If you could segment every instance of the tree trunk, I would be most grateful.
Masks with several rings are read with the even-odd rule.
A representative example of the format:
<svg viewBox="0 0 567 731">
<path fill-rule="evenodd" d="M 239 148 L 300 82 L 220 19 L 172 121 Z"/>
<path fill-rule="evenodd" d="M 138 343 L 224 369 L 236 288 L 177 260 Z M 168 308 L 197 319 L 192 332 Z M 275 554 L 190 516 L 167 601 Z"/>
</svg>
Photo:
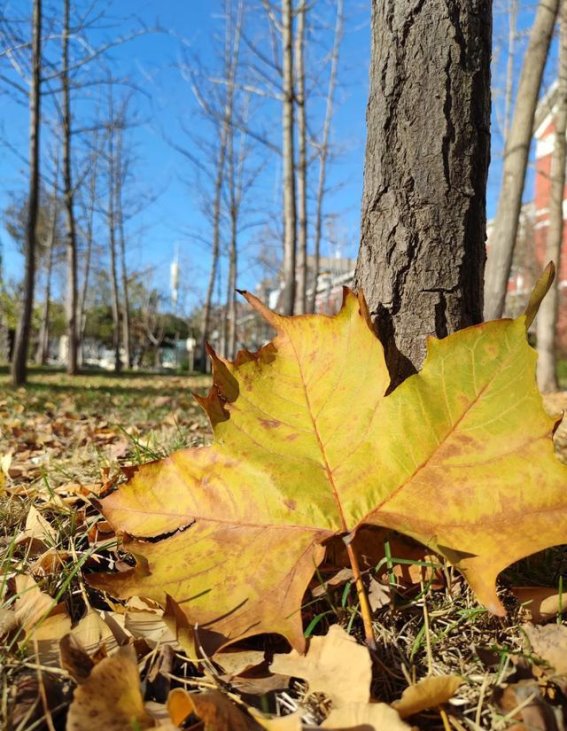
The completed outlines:
<svg viewBox="0 0 567 731">
<path fill-rule="evenodd" d="M 297 32 L 295 41 L 296 81 L 297 129 L 298 145 L 297 184 L 298 222 L 297 253 L 297 314 L 304 314 L 306 310 L 307 266 L 308 225 L 307 210 L 307 131 L 305 85 L 305 64 L 304 59 L 307 4 L 306 0 L 302 0 L 298 9 Z"/>
<path fill-rule="evenodd" d="M 72 180 L 72 164 L 71 159 L 72 141 L 70 101 L 69 62 L 70 4 L 70 0 L 64 0 L 64 20 L 62 38 L 62 69 L 61 73 L 62 95 L 63 159 L 63 174 L 64 198 L 67 227 L 67 282 L 66 305 L 67 334 L 68 338 L 67 373 L 74 376 L 78 371 L 78 343 L 77 310 L 78 293 L 77 278 L 77 252 L 76 229 L 74 211 L 74 192 Z"/>
<path fill-rule="evenodd" d="M 117 154 L 116 169 L 116 219 L 120 250 L 120 256 L 123 312 L 122 313 L 122 327 L 123 345 L 125 356 L 125 366 L 130 369 L 132 365 L 131 344 L 130 309 L 129 287 L 126 254 L 126 245 L 124 227 L 123 196 L 123 186 L 125 174 L 123 154 L 123 129 L 121 128 L 118 134 L 116 156 Z"/>
<path fill-rule="evenodd" d="M 536 322 L 538 358 L 537 369 L 537 379 L 540 390 L 544 392 L 551 392 L 559 390 L 556 368 L 556 336 L 558 316 L 559 296 L 558 286 L 561 272 L 561 256 L 564 230 L 563 207 L 565 183 L 567 112 L 567 4 L 564 0 L 561 9 L 561 17 L 557 103 L 554 116 L 555 128 L 555 142 L 551 170 L 551 187 L 549 209 L 549 224 L 546 243 L 546 261 L 555 261 L 557 272 L 556 279 L 547 295 L 541 303 Z"/>
<path fill-rule="evenodd" d="M 118 280 L 116 241 L 116 179 L 117 175 L 116 164 L 116 155 L 114 147 L 115 120 L 112 97 L 112 88 L 109 93 L 110 101 L 108 139 L 108 209 L 107 214 L 111 276 L 112 304 L 113 332 L 113 344 L 115 363 L 114 371 L 118 374 L 121 370 L 122 364 L 120 355 L 121 335 L 121 313 Z"/>
<path fill-rule="evenodd" d="M 234 205 L 231 206 L 230 227 L 229 268 L 227 286 L 227 299 L 225 333 L 224 339 L 226 350 L 226 356 L 231 359 L 235 357 L 236 345 L 236 296 L 237 274 L 237 263 L 238 211 Z"/>
<path fill-rule="evenodd" d="M 48 361 L 49 349 L 49 332 L 51 301 L 51 285 L 54 251 L 58 214 L 57 183 L 54 184 L 51 216 L 46 253 L 47 258 L 46 277 L 44 295 L 44 306 L 41 319 L 36 360 L 39 365 L 46 365 Z M 58 172 L 54 176 L 57 181 Z"/>
<path fill-rule="evenodd" d="M 118 228 L 120 247 L 121 269 L 123 313 L 122 319 L 123 331 L 123 346 L 125 354 L 125 362 L 127 369 L 132 367 L 131 339 L 130 310 L 129 284 L 128 280 L 125 247 L 124 225 L 120 208 L 118 220 Z"/>
<path fill-rule="evenodd" d="M 518 228 L 530 146 L 533 134 L 533 124 L 541 83 L 559 7 L 560 0 L 540 0 L 531 32 L 517 91 L 517 101 L 506 145 L 504 160 L 502 185 L 496 218 L 491 236 L 491 244 L 488 257 L 485 286 L 485 319 L 496 319 L 503 316 L 506 294 Z"/>
<path fill-rule="evenodd" d="M 329 143 L 330 131 L 333 114 L 334 96 L 336 85 L 339 51 L 343 33 L 343 0 L 337 0 L 337 5 L 333 45 L 331 53 L 329 77 L 322 137 L 319 150 L 319 171 L 315 207 L 314 258 L 311 289 L 308 311 L 314 314 L 316 307 L 317 286 L 320 266 L 320 256 L 323 216 L 323 206 L 326 183 L 326 167 L 329 154 Z"/>
<path fill-rule="evenodd" d="M 282 145 L 283 163 L 284 232 L 283 271 L 283 288 L 281 306 L 282 313 L 286 315 L 293 315 L 295 306 L 296 284 L 297 217 L 296 210 L 296 195 L 294 167 L 294 92 L 293 69 L 293 15 L 292 0 L 282 0 L 282 20 L 283 84 L 282 123 L 283 141 Z"/>
<path fill-rule="evenodd" d="M 220 249 L 220 220 L 222 187 L 226 154 L 226 122 L 224 122 L 219 145 L 216 173 L 214 188 L 213 217 L 212 254 L 212 259 L 204 306 L 200 348 L 201 370 L 206 373 L 207 365 L 206 346 L 209 333 L 212 302 L 217 272 Z"/>
<path fill-rule="evenodd" d="M 485 195 L 490 146 L 490 96 L 491 2 L 414 0 L 402 3 L 374 0 L 372 19 L 372 49 L 362 219 L 361 245 L 356 268 L 356 285 L 364 290 L 373 322 L 383 342 L 394 387 L 421 366 L 425 353 L 425 335 L 442 336 L 482 320 L 482 279 L 485 254 Z"/>
<path fill-rule="evenodd" d="M 82 287 L 78 312 L 80 335 L 80 342 L 83 343 L 86 326 L 86 302 L 88 289 L 91 264 L 93 242 L 94 220 L 95 208 L 97 201 L 97 185 L 98 157 L 103 151 L 99 149 L 98 132 L 95 130 L 92 157 L 92 165 L 89 176 L 88 199 L 86 214 L 87 222 L 87 228 L 85 233 L 86 245 L 86 250 L 84 254 L 84 266 Z"/>
<path fill-rule="evenodd" d="M 31 329 L 31 321 L 33 308 L 35 269 L 36 232 L 39 204 L 39 155 L 41 108 L 40 104 L 41 66 L 42 0 L 34 0 L 33 7 L 32 34 L 32 76 L 29 99 L 30 120 L 29 137 L 29 181 L 28 214 L 26 229 L 24 285 L 22 308 L 17 330 L 11 367 L 12 384 L 17 387 L 26 383 L 26 362 Z"/>
</svg>

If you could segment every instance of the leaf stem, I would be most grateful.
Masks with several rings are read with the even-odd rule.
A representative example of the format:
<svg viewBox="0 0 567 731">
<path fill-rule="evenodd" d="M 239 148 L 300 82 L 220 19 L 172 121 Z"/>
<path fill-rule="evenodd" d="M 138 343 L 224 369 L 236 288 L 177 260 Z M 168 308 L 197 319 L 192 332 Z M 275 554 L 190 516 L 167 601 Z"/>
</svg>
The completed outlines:
<svg viewBox="0 0 567 731">
<path fill-rule="evenodd" d="M 365 634 L 366 645 L 372 650 L 376 650 L 376 645 L 373 628 L 371 610 L 366 591 L 362 579 L 358 558 L 351 544 L 351 536 L 347 536 L 343 539 L 345 543 L 354 578 L 358 596 Z"/>
</svg>

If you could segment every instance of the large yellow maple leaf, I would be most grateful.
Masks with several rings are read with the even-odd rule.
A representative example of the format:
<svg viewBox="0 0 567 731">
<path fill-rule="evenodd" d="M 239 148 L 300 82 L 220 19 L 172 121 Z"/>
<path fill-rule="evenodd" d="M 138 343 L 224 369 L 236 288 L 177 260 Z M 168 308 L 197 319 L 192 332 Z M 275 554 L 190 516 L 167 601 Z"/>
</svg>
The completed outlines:
<svg viewBox="0 0 567 731">
<path fill-rule="evenodd" d="M 304 649 L 300 605 L 307 585 L 325 553 L 324 542 L 336 535 L 352 536 L 363 525 L 384 526 L 408 535 L 447 557 L 464 573 L 480 601 L 494 614 L 504 613 L 494 585 L 499 572 L 513 561 L 547 547 L 567 542 L 567 468 L 555 457 L 551 436 L 554 422 L 545 412 L 535 382 L 535 353 L 526 339 L 526 320 L 534 317 L 534 304 L 522 318 L 483 323 L 440 340 L 429 338 L 424 368 L 386 396 L 390 380 L 381 344 L 370 327 L 364 299 L 347 291 L 339 314 L 283 317 L 268 310 L 250 293 L 244 297 L 276 329 L 276 338 L 257 353 L 241 352 L 233 364 L 212 354 L 214 379 L 208 398 L 200 399 L 212 422 L 215 438 L 212 447 L 184 450 L 140 468 L 131 479 L 103 501 L 103 512 L 115 529 L 128 535 L 126 546 L 138 563 L 129 573 L 94 575 L 91 583 L 123 599 L 136 593 L 164 603 L 167 593 L 179 603 L 190 621 L 211 633 L 214 648 L 257 632 L 280 632 L 299 650 Z"/>
</svg>

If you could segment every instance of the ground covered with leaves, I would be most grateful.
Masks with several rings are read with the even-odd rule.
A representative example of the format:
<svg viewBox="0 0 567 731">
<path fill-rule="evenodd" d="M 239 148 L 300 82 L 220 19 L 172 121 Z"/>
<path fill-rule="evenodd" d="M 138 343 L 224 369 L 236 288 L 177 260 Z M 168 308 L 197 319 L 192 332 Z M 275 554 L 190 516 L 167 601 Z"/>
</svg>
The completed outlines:
<svg viewBox="0 0 567 731">
<path fill-rule="evenodd" d="M 201 446 L 210 441 L 208 420 L 190 393 L 206 394 L 208 378 L 154 375 L 83 375 L 72 379 L 58 372 L 34 371 L 27 389 L 11 390 L 5 374 L 0 379 L 0 560 L 2 564 L 0 629 L 2 679 L 0 715 L 2 727 L 17 729 L 72 729 L 76 731 L 149 728 L 229 729 L 368 728 L 369 714 L 357 720 L 354 708 L 373 700 L 373 727 L 379 729 L 563 729 L 567 718 L 567 626 L 561 618 L 567 602 L 562 583 L 567 572 L 567 555 L 561 547 L 547 550 L 508 568 L 499 580 L 499 595 L 509 614 L 496 618 L 479 605 L 459 573 L 420 547 L 393 533 L 380 534 L 381 552 L 368 549 L 363 573 L 371 601 L 377 648 L 371 652 L 365 646 L 353 573 L 336 549 L 319 568 L 302 601 L 303 632 L 311 639 L 305 656 L 292 652 L 284 639 L 269 634 L 250 638 L 211 658 L 194 652 L 200 634 L 188 628 L 174 601 L 163 607 L 143 596 L 120 601 L 93 587 L 87 577 L 110 570 L 129 572 L 133 562 L 100 512 L 100 499 L 111 486 L 129 477 L 132 467 L 161 457 L 183 446 Z M 567 408 L 567 392 L 546 396 L 546 407 L 554 413 Z M 555 432 L 555 445 L 562 460 L 567 462 L 567 424 Z M 377 541 L 370 530 L 368 547 Z"/>
</svg>

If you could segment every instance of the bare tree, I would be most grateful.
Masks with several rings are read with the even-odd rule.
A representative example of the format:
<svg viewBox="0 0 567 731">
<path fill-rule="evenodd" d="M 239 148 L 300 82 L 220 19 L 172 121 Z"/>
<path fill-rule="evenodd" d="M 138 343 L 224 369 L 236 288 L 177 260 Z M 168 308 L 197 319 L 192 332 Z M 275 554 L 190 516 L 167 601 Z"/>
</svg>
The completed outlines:
<svg viewBox="0 0 567 731">
<path fill-rule="evenodd" d="M 545 393 L 559 390 L 556 366 L 557 359 L 556 344 L 559 298 L 558 283 L 560 278 L 564 228 L 564 215 L 563 211 L 565 183 L 567 114 L 567 2 L 563 0 L 561 11 L 557 100 L 554 109 L 555 140 L 551 166 L 551 186 L 549 208 L 549 225 L 546 242 L 546 261 L 555 261 L 557 273 L 556 280 L 541 304 L 536 322 L 538 359 L 537 368 L 537 377 L 539 388 Z"/>
<path fill-rule="evenodd" d="M 223 185 L 226 174 L 227 149 L 230 129 L 233 122 L 234 100 L 242 30 L 244 18 L 244 4 L 242 0 L 238 0 L 235 10 L 232 0 L 225 0 L 225 25 L 222 78 L 220 104 L 212 101 L 204 88 L 193 78 L 193 90 L 202 112 L 216 130 L 218 140 L 214 163 L 212 205 L 212 243 L 211 262 L 203 312 L 200 348 L 200 368 L 205 371 L 207 363 L 206 345 L 210 330 L 213 295 L 217 274 L 220 254 L 221 232 L 221 214 Z M 202 163 L 197 160 L 191 152 L 180 150 L 198 167 L 202 167 Z"/>
<path fill-rule="evenodd" d="M 85 246 L 83 254 L 83 262 L 82 285 L 80 291 L 78 310 L 79 342 L 83 343 L 86 325 L 86 308 L 87 296 L 90 280 L 94 239 L 94 227 L 95 215 L 98 205 L 98 194 L 97 187 L 99 168 L 99 159 L 102 154 L 100 139 L 100 130 L 96 126 L 93 131 L 92 144 L 90 155 L 90 165 L 83 205 L 84 232 L 82 232 Z"/>
<path fill-rule="evenodd" d="M 282 109 L 282 134 L 284 222 L 283 277 L 283 287 L 281 307 L 283 314 L 293 315 L 295 307 L 296 284 L 297 226 L 294 138 L 295 99 L 293 61 L 293 0 L 282 0 L 281 28 L 282 32 L 282 92 L 283 96 Z"/>
<path fill-rule="evenodd" d="M 253 153 L 252 141 L 244 129 L 237 130 L 232 124 L 229 130 L 227 152 L 227 174 L 225 184 L 225 194 L 228 223 L 228 255 L 229 263 L 226 302 L 222 324 L 222 339 L 225 357 L 233 358 L 236 352 L 237 332 L 237 310 L 236 301 L 239 247 L 241 233 L 246 228 L 256 225 L 255 221 L 248 220 L 249 208 L 245 205 L 247 196 L 251 191 L 263 167 L 263 160 Z M 250 113 L 251 98 L 249 92 L 240 92 L 235 102 L 235 109 L 240 119 L 247 124 Z"/>
<path fill-rule="evenodd" d="M 515 110 L 507 139 L 504 158 L 502 187 L 488 255 L 484 292 L 485 304 L 485 318 L 490 319 L 500 318 L 503 314 L 508 281 L 510 274 L 519 221 L 535 112 L 545 65 L 559 8 L 560 0 L 540 0 L 531 32 L 519 82 Z"/>
<path fill-rule="evenodd" d="M 42 309 L 36 358 L 36 362 L 41 365 L 46 365 L 48 361 L 49 349 L 50 317 L 52 277 L 58 227 L 59 211 L 59 202 L 57 186 L 59 175 L 59 162 L 56 156 L 53 188 L 49 204 L 49 220 L 45 256 L 45 275 L 44 304 Z"/>
<path fill-rule="evenodd" d="M 112 86 L 110 84 L 108 96 L 108 116 L 106 156 L 107 168 L 107 201 L 106 214 L 110 263 L 110 276 L 112 297 L 111 312 L 112 310 L 113 329 L 114 369 L 116 373 L 120 372 L 122 367 L 121 352 L 121 341 L 122 309 L 120 301 L 118 270 L 118 255 L 116 237 L 117 232 L 116 191 L 118 180 L 117 158 L 115 148 L 115 136 L 117 123 Z"/>
<path fill-rule="evenodd" d="M 344 11 L 343 0 L 337 0 L 335 24 L 330 60 L 330 67 L 323 125 L 321 138 L 317 145 L 317 156 L 319 164 L 315 209 L 314 244 L 313 268 L 310 299 L 308 308 L 308 312 L 315 312 L 315 307 L 317 292 L 317 285 L 319 276 L 321 244 L 323 220 L 323 210 L 327 176 L 327 166 L 330 148 L 330 135 L 334 106 L 334 98 L 337 80 L 339 54 L 343 33 Z"/>
<path fill-rule="evenodd" d="M 128 270 L 126 252 L 124 197 L 124 186 L 127 178 L 129 162 L 125 153 L 124 144 L 124 133 L 126 126 L 126 120 L 127 102 L 125 102 L 120 114 L 119 120 L 115 128 L 116 132 L 116 147 L 115 216 L 119 246 L 122 292 L 122 341 L 125 357 L 125 365 L 129 369 L 132 365 L 130 304 Z"/>
<path fill-rule="evenodd" d="M 76 225 L 74 209 L 74 189 L 72 177 L 72 124 L 70 94 L 69 61 L 70 9 L 70 0 L 64 0 L 64 16 L 62 32 L 62 55 L 61 76 L 62 98 L 62 130 L 63 194 L 67 226 L 67 283 L 66 306 L 67 334 L 68 347 L 67 358 L 67 373 L 74 376 L 78 371 L 78 339 L 77 316 L 78 291 L 77 268 L 77 246 Z"/>
<path fill-rule="evenodd" d="M 43 365 L 47 362 L 50 326 L 52 275 L 55 264 L 60 261 L 61 252 L 65 245 L 64 234 L 61 224 L 61 215 L 62 207 L 58 189 L 59 177 L 59 168 L 57 154 L 49 192 L 41 185 L 35 236 L 35 260 L 36 276 L 35 289 L 38 288 L 41 275 L 43 275 L 43 297 L 40 312 L 39 332 L 35 357 L 36 362 Z M 25 254 L 29 213 L 29 200 L 17 197 L 4 211 L 5 226 L 7 231 L 21 249 L 22 254 Z"/>
<path fill-rule="evenodd" d="M 485 252 L 485 194 L 490 145 L 490 93 L 491 3 L 456 0 L 448 6 L 444 0 L 404 3 L 377 0 L 373 3 L 372 26 L 372 49 L 361 236 L 361 243 L 356 270 L 356 284 L 366 295 L 372 319 L 385 346 L 386 356 L 394 386 L 420 367 L 425 353 L 425 334 L 434 334 L 439 337 L 482 320 L 482 281 Z"/>
<path fill-rule="evenodd" d="M 33 5 L 32 30 L 32 75 L 29 96 L 30 123 L 29 128 L 29 176 L 28 219 L 26 233 L 24 287 L 22 307 L 15 340 L 11 371 L 12 385 L 17 386 L 25 384 L 27 375 L 26 364 L 30 336 L 34 294 L 36 237 L 39 202 L 39 185 L 40 181 L 39 160 L 41 114 L 41 50 L 42 28 L 42 0 L 34 0 Z"/>
<path fill-rule="evenodd" d="M 297 236 L 297 286 L 296 307 L 298 315 L 306 312 L 307 276 L 308 221 L 307 214 L 307 128 L 305 82 L 305 47 L 306 19 L 308 9 L 307 0 L 301 0 L 297 10 L 297 30 L 295 40 L 295 101 L 297 108 L 297 122 L 298 158 L 296 171 L 297 189 L 298 225 Z"/>
<path fill-rule="evenodd" d="M 229 268 L 227 280 L 227 296 L 223 326 L 223 341 L 225 350 L 224 355 L 232 359 L 235 355 L 236 343 L 236 296 L 238 257 L 238 230 L 240 207 L 242 200 L 242 179 L 245 154 L 245 144 L 241 137 L 239 153 L 235 148 L 235 129 L 231 127 L 228 143 L 228 173 L 227 177 L 229 224 Z"/>
</svg>

